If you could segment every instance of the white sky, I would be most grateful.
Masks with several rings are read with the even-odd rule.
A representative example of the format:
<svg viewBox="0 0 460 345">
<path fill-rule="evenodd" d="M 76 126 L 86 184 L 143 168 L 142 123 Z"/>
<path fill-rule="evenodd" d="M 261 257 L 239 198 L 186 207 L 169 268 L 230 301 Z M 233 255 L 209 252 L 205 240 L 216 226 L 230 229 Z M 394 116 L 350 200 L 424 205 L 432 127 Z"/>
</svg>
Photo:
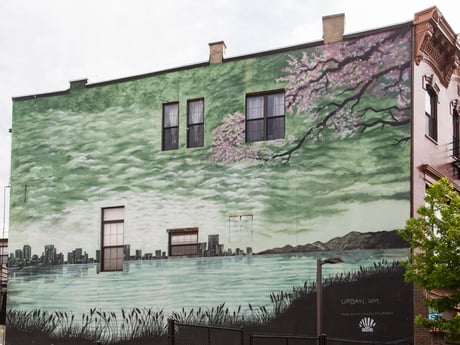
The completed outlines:
<svg viewBox="0 0 460 345">
<path fill-rule="evenodd" d="M 414 13 L 436 5 L 456 33 L 460 31 L 460 2 L 456 0 L 387 0 L 383 1 L 363 0 L 136 0 L 0 0 L 0 184 L 1 188 L 0 213 L 4 220 L 4 192 L 8 196 L 10 156 L 12 97 L 64 90 L 68 88 L 70 80 L 88 78 L 89 83 L 114 79 L 207 61 L 209 52 L 207 43 L 224 40 L 227 47 L 226 57 L 236 56 L 322 40 L 322 16 L 340 13 L 345 13 L 346 20 L 345 35 L 414 20 Z M 8 221 L 2 223 L 8 230 Z"/>
</svg>

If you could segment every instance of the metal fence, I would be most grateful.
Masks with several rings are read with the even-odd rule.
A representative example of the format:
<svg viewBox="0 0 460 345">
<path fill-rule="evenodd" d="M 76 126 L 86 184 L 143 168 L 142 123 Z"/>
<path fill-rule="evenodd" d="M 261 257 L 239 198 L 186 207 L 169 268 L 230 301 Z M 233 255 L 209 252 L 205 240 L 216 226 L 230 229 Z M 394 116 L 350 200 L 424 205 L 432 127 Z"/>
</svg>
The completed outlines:
<svg viewBox="0 0 460 345">
<path fill-rule="evenodd" d="M 383 341 L 379 342 L 373 341 L 364 341 L 345 339 L 341 338 L 327 337 L 327 345 L 412 345 L 413 343 L 413 339 L 411 338 L 398 339 L 396 340 L 383 342 Z"/>
<path fill-rule="evenodd" d="M 169 345 L 211 345 L 215 344 L 224 345 L 244 345 L 245 334 L 243 328 L 231 328 L 214 326 L 200 325 L 195 325 L 178 322 L 172 319 L 168 319 L 168 331 Z"/>
<path fill-rule="evenodd" d="M 249 334 L 249 344 L 252 345 L 314 345 L 325 345 L 325 337 L 308 336 L 286 335 L 260 334 Z"/>
<path fill-rule="evenodd" d="M 169 345 L 266 345 L 412 345 L 412 338 L 401 339 L 389 342 L 363 341 L 329 337 L 324 334 L 320 336 L 310 336 L 277 334 L 267 334 L 255 333 L 248 331 L 243 328 L 233 328 L 182 323 L 172 319 L 168 319 L 168 341 Z"/>
</svg>

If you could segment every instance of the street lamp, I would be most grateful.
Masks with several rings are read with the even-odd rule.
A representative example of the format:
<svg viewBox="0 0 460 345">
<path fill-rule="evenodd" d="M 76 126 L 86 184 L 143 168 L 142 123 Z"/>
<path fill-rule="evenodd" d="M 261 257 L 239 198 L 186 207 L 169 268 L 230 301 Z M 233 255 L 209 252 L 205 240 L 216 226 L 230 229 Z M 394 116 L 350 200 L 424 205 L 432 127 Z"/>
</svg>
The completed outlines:
<svg viewBox="0 0 460 345">
<path fill-rule="evenodd" d="M 316 312 L 317 320 L 317 336 L 320 337 L 323 331 L 322 328 L 322 271 L 322 264 L 334 264 L 344 262 L 339 256 L 334 258 L 330 258 L 322 260 L 317 258 L 316 286 L 317 308 L 317 314 Z"/>
</svg>

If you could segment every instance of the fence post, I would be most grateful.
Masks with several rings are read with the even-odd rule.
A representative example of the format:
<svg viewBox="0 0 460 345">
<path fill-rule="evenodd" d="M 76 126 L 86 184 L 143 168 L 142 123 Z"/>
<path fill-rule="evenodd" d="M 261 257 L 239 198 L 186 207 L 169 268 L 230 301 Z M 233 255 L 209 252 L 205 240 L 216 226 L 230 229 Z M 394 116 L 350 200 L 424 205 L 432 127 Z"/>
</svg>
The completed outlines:
<svg viewBox="0 0 460 345">
<path fill-rule="evenodd" d="M 318 345 L 326 345 L 326 334 L 322 334 L 318 336 Z"/>
<path fill-rule="evenodd" d="M 211 328 L 208 327 L 207 330 L 208 330 L 207 334 L 208 332 L 207 336 L 208 334 L 208 343 L 206 344 L 211 345 Z"/>
<path fill-rule="evenodd" d="M 168 335 L 169 345 L 175 345 L 175 323 L 174 319 L 169 318 L 168 321 Z"/>
<path fill-rule="evenodd" d="M 244 330 L 242 325 L 240 328 L 240 331 L 241 339 L 240 344 L 243 345 L 244 345 Z"/>
</svg>

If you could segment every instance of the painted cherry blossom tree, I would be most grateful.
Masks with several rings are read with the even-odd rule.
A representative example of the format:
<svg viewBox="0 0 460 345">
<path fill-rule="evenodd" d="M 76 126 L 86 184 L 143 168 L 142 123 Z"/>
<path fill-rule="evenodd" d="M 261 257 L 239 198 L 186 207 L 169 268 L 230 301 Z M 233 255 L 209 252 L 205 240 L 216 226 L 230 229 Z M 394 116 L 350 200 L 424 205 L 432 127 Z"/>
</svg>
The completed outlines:
<svg viewBox="0 0 460 345">
<path fill-rule="evenodd" d="M 245 116 L 238 112 L 224 119 L 224 123 L 214 130 L 210 161 L 231 164 L 241 160 L 262 161 L 281 160 L 288 163 L 294 153 L 306 143 L 321 140 L 338 140 L 360 135 L 373 129 L 408 125 L 410 120 L 411 30 L 402 29 L 378 33 L 355 39 L 351 39 L 306 50 L 299 56 L 290 55 L 284 70 L 285 75 L 277 80 L 285 85 L 286 109 L 286 117 L 300 118 L 302 125 L 295 128 L 296 136 L 289 135 L 289 140 L 263 145 L 259 143 L 245 143 Z M 408 134 L 394 139 L 396 144 L 406 144 L 410 138 Z"/>
<path fill-rule="evenodd" d="M 261 160 L 262 152 L 257 145 L 247 145 L 245 142 L 245 115 L 239 112 L 237 112 L 224 118 L 223 124 L 215 128 L 212 132 L 213 141 L 212 141 L 210 161 L 215 163 L 220 162 L 226 165 L 232 164 L 242 160 L 256 161 Z M 269 152 L 265 153 L 270 156 Z"/>
<path fill-rule="evenodd" d="M 335 138 L 342 139 L 361 134 L 374 127 L 405 126 L 410 122 L 410 63 L 411 59 L 410 38 L 410 30 L 400 31 L 396 30 L 367 36 L 359 39 L 324 45 L 312 51 L 305 51 L 301 57 L 291 56 L 285 69 L 287 75 L 278 80 L 286 83 L 286 109 L 293 116 L 305 116 L 305 131 L 289 149 L 275 154 L 270 159 L 282 158 L 288 162 L 293 153 L 308 141 L 324 140 L 325 132 L 332 132 Z M 395 143 L 404 145 L 410 138 L 407 136 L 395 139 Z"/>
</svg>

